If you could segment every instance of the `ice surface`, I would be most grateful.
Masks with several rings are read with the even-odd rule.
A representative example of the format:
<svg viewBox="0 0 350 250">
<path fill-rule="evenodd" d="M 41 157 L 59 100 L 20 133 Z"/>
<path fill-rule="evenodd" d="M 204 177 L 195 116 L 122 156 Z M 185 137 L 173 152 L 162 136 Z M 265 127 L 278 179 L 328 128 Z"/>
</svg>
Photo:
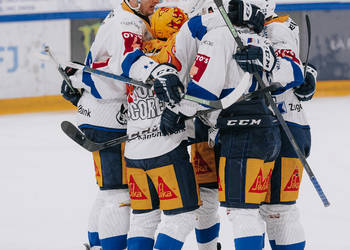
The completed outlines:
<svg viewBox="0 0 350 250">
<path fill-rule="evenodd" d="M 94 198 L 96 190 L 91 153 L 85 151 L 64 135 L 60 128 L 60 122 L 64 120 L 74 121 L 74 114 L 70 112 L 58 112 L 54 113 L 44 113 L 0 116 L 0 147 L 1 163 L 0 186 L 0 249 L 7 250 L 75 250 L 84 249 L 82 243 L 87 241 L 87 235 L 86 231 L 88 214 Z M 317 98 L 304 105 L 309 120 L 312 127 L 312 146 L 311 155 L 308 161 L 319 182 L 331 203 L 330 208 L 324 208 L 305 171 L 302 185 L 302 189 L 298 205 L 301 211 L 301 219 L 306 229 L 308 250 L 350 250 L 349 232 L 350 216 L 349 210 L 350 200 L 350 167 L 347 156 L 350 152 L 350 134 L 349 130 L 350 114 L 350 96 L 341 98 Z M 222 223 L 220 238 L 224 250 L 233 249 L 230 225 L 225 216 L 225 212 L 221 208 Z M 193 232 L 187 239 L 183 249 L 188 250 L 197 249 Z"/>
</svg>

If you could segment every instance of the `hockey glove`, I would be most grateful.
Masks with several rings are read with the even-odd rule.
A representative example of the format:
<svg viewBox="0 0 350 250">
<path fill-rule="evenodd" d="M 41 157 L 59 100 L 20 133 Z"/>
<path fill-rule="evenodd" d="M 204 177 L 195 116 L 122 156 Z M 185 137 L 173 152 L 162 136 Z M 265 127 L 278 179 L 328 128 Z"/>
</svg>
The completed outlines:
<svg viewBox="0 0 350 250">
<path fill-rule="evenodd" d="M 178 73 L 175 66 L 171 64 L 167 63 L 162 63 L 157 66 L 152 72 L 150 77 L 154 82 L 154 91 L 156 95 L 161 101 L 168 102 L 172 102 L 176 103 L 180 102 L 182 94 L 184 91 L 184 87 L 179 78 L 178 77 Z"/>
<path fill-rule="evenodd" d="M 81 94 L 78 89 L 75 88 L 71 89 L 65 80 L 63 80 L 61 87 L 61 93 L 65 99 L 69 101 L 75 106 L 77 106 L 77 104 L 81 97 Z M 66 67 L 64 70 L 67 75 L 70 76 L 74 75 L 78 70 L 70 67 Z M 81 64 L 81 63 L 76 62 L 76 63 Z"/>
<path fill-rule="evenodd" d="M 272 47 L 265 44 L 261 46 L 249 45 L 244 49 L 239 51 L 233 56 L 236 61 L 242 69 L 243 71 L 251 73 L 266 71 L 266 72 L 270 72 L 274 69 L 276 62 L 276 56 Z"/>
<path fill-rule="evenodd" d="M 307 101 L 311 100 L 314 94 L 316 89 L 317 74 L 317 70 L 314 65 L 308 64 L 306 70 L 306 76 L 303 84 L 300 85 L 294 89 L 294 93 L 300 101 Z"/>
<path fill-rule="evenodd" d="M 254 5 L 244 2 L 240 0 L 231 0 L 229 3 L 228 9 L 229 9 L 228 15 L 232 23 L 233 24 L 237 26 L 247 26 L 252 29 L 255 31 L 253 32 L 259 33 L 263 30 L 264 26 L 265 18 L 264 14 L 260 11 L 260 8 Z"/>
<path fill-rule="evenodd" d="M 173 107 L 167 107 L 163 112 L 161 117 L 160 128 L 161 131 L 163 135 L 170 135 L 179 131 L 185 128 L 185 121 L 187 117 L 181 113 L 176 111 L 176 107 L 172 108 Z"/>
</svg>

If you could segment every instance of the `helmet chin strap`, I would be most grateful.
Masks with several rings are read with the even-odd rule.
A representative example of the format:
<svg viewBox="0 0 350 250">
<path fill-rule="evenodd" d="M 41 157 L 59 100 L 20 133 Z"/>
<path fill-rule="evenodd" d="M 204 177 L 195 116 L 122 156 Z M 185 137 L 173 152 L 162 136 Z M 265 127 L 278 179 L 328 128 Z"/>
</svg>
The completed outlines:
<svg viewBox="0 0 350 250">
<path fill-rule="evenodd" d="M 125 1 L 130 8 L 135 11 L 139 13 L 140 13 L 141 0 L 137 0 L 137 5 L 138 3 L 137 7 L 132 7 L 129 2 L 131 0 L 126 0 L 128 1 Z"/>
</svg>

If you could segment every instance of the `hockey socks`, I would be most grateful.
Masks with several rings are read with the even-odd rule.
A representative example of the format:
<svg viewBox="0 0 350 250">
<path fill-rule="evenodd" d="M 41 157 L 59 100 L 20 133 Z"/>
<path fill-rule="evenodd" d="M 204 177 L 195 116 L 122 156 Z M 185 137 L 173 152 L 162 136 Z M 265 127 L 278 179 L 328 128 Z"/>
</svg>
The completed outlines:
<svg viewBox="0 0 350 250">
<path fill-rule="evenodd" d="M 115 236 L 99 240 L 101 241 L 101 245 L 103 250 L 122 250 L 126 249 L 127 245 L 127 235 L 125 234 L 126 235 Z"/>
<path fill-rule="evenodd" d="M 219 203 L 218 200 L 218 189 L 211 189 L 200 187 L 200 194 L 202 202 L 202 206 L 193 212 L 196 214 L 195 232 L 199 250 L 211 250 L 217 248 L 217 243 L 219 234 L 220 226 L 220 218 L 218 212 Z"/>
<path fill-rule="evenodd" d="M 154 247 L 155 249 L 164 250 L 180 250 L 182 247 L 184 243 L 184 242 L 177 240 L 165 234 L 159 233 L 157 239 L 156 243 Z"/>
<path fill-rule="evenodd" d="M 260 213 L 262 217 L 265 221 L 267 226 L 267 232 L 272 250 L 304 250 L 306 245 L 304 231 L 299 219 L 299 212 L 295 204 L 291 205 L 282 205 L 262 205 L 260 208 Z"/>
<path fill-rule="evenodd" d="M 264 247 L 264 240 L 265 224 L 259 214 L 259 210 L 257 209 L 228 208 L 227 210 L 228 218 L 232 224 L 233 231 L 233 235 L 235 247 L 236 250 L 262 250 Z"/>
<path fill-rule="evenodd" d="M 220 227 L 220 223 L 217 223 L 211 227 L 204 229 L 195 229 L 196 238 L 198 243 L 198 249 L 201 250 L 207 250 L 214 249 L 216 248 L 218 239 Z"/>
<path fill-rule="evenodd" d="M 155 210 L 150 212 L 137 214 L 132 214 L 130 222 L 130 230 L 128 233 L 128 238 L 127 242 L 128 246 L 128 250 L 140 250 L 138 249 L 147 250 L 153 250 L 154 240 L 155 234 L 157 227 L 160 222 L 161 218 L 161 210 Z"/>
<path fill-rule="evenodd" d="M 128 238 L 127 243 L 127 249 L 130 250 L 141 250 L 139 249 L 148 250 L 152 250 L 153 248 L 154 243 L 154 239 L 153 238 L 139 237 L 131 237 L 133 238 Z"/>
<path fill-rule="evenodd" d="M 274 240 L 270 240 L 270 245 L 272 250 L 304 250 L 305 248 L 305 241 L 303 242 L 298 243 L 294 244 L 282 245 L 276 245 L 276 242 Z"/>
<path fill-rule="evenodd" d="M 159 226 L 159 233 L 155 245 L 154 249 L 165 250 L 180 250 L 182 247 L 187 236 L 193 229 L 195 225 L 195 215 L 193 211 L 187 212 L 179 214 L 171 215 L 164 215 L 164 216 Z"/>
<path fill-rule="evenodd" d="M 101 245 L 101 243 L 99 237 L 98 232 L 88 232 L 88 236 L 89 244 L 90 248 L 93 249 L 93 247 L 100 247 Z"/>
</svg>

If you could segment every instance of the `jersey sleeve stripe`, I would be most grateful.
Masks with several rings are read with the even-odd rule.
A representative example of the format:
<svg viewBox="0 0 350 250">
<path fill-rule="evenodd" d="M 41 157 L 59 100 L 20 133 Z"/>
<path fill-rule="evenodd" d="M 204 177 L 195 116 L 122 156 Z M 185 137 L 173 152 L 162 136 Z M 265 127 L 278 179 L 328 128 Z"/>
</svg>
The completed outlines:
<svg viewBox="0 0 350 250">
<path fill-rule="evenodd" d="M 304 82 L 304 79 L 302 71 L 296 62 L 292 60 L 293 59 L 286 57 L 281 58 L 284 59 L 290 62 L 293 70 L 293 73 L 294 81 L 289 82 L 286 86 L 283 87 L 272 93 L 273 95 L 277 95 L 281 94 L 287 90 L 291 88 L 293 88 L 300 85 Z"/>
<path fill-rule="evenodd" d="M 102 98 L 97 89 L 93 80 L 91 76 L 91 73 L 85 72 L 83 72 L 82 77 L 82 82 L 88 86 L 89 86 L 91 91 L 90 92 L 94 97 L 100 99 Z M 91 66 L 92 58 L 91 51 L 90 51 L 86 59 L 86 66 L 90 67 Z"/>
<path fill-rule="evenodd" d="M 129 77 L 130 70 L 132 66 L 140 57 L 145 55 L 141 50 L 137 49 L 135 51 L 128 54 L 123 61 L 121 65 L 123 73 L 122 72 L 122 76 Z"/>
<path fill-rule="evenodd" d="M 207 28 L 202 23 L 201 17 L 199 16 L 198 16 L 191 18 L 188 22 L 188 27 L 190 31 L 193 38 L 197 38 L 197 39 L 201 40 L 207 32 Z"/>
<path fill-rule="evenodd" d="M 205 99 L 210 100 L 218 100 L 218 97 L 212 93 L 200 86 L 195 83 L 191 80 L 188 85 L 187 92 L 188 94 L 196 97 Z"/>
</svg>

